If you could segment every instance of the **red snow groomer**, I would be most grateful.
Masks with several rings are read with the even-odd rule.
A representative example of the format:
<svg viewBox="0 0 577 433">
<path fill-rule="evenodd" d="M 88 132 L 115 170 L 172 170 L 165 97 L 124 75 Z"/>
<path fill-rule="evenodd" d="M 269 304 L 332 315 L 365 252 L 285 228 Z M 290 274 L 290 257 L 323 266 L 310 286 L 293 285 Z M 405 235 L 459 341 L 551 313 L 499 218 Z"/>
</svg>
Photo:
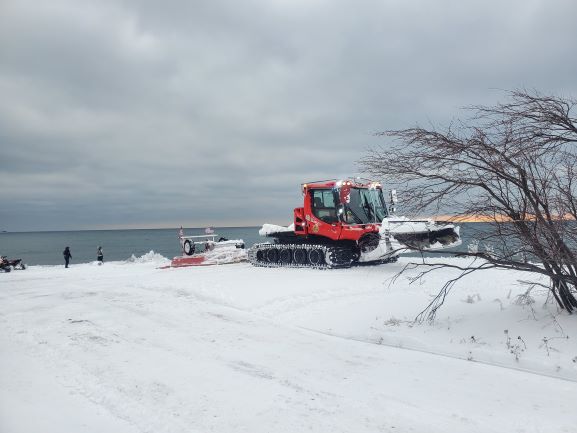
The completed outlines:
<svg viewBox="0 0 577 433">
<path fill-rule="evenodd" d="M 396 192 L 391 190 L 391 207 L 389 208 L 383 196 L 382 186 L 377 182 L 356 178 L 352 179 L 318 181 L 302 184 L 303 207 L 294 208 L 294 223 L 287 227 L 265 224 L 259 232 L 261 236 L 273 237 L 274 242 L 255 244 L 248 252 L 249 261 L 255 266 L 286 267 L 342 268 L 357 264 L 395 261 L 401 252 L 409 250 L 428 250 L 449 248 L 460 244 L 459 228 L 449 223 L 442 224 L 429 220 L 412 220 L 391 215 L 396 203 Z"/>
</svg>

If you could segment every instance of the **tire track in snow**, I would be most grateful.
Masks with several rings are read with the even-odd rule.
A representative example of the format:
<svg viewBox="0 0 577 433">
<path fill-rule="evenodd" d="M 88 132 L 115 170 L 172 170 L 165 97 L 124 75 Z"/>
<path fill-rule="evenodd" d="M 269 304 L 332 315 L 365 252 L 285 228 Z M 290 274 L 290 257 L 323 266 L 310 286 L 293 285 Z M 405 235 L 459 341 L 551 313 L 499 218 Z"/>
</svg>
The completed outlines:
<svg viewBox="0 0 577 433">
<path fill-rule="evenodd" d="M 69 345 L 51 343 L 52 338 L 63 336 L 56 328 L 56 333 L 42 334 L 36 331 L 21 331 L 4 321 L 4 335 L 11 340 L 16 342 L 29 354 L 45 363 L 48 369 L 59 373 L 54 375 L 57 382 L 71 394 L 78 394 L 96 406 L 101 407 L 113 416 L 129 424 L 144 433 L 176 432 L 193 433 L 200 430 L 192 429 L 186 419 L 181 419 L 179 414 L 175 415 L 176 409 L 187 410 L 187 402 L 179 400 L 163 406 L 163 410 L 156 410 L 154 417 L 150 417 L 150 407 L 159 406 L 163 392 L 167 395 L 167 386 L 160 382 L 135 382 L 133 377 L 123 377 L 123 371 L 108 363 L 106 369 L 102 369 L 98 364 L 88 364 L 77 358 L 77 352 L 67 349 Z M 116 342 L 107 338 L 112 336 L 129 344 L 149 348 L 150 343 L 121 337 L 106 328 L 94 325 L 96 334 L 84 332 L 71 339 L 72 344 L 80 347 L 80 352 L 94 351 L 94 345 L 108 345 Z M 79 324 L 86 324 L 84 320 Z"/>
<path fill-rule="evenodd" d="M 348 336 L 344 336 L 323 331 L 316 329 L 300 326 L 295 326 L 295 327 L 309 332 L 343 340 L 354 341 L 365 344 L 384 346 L 391 348 L 405 350 L 433 355 L 448 358 L 496 367 L 508 369 L 517 371 L 561 380 L 569 382 L 577 383 L 575 379 L 558 375 L 554 375 L 543 372 L 539 372 L 521 367 L 515 367 L 507 364 L 474 359 L 470 359 L 446 352 L 423 349 L 416 346 L 405 345 L 401 346 L 388 343 L 384 341 L 380 342 L 375 342 L 359 338 Z"/>
</svg>

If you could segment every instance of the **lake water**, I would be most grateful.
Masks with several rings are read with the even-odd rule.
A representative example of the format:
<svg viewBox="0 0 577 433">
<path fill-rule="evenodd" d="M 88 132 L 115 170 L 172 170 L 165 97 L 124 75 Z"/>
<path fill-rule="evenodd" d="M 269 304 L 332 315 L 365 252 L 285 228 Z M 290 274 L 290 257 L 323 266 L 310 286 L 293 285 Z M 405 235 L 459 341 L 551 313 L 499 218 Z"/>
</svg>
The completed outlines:
<svg viewBox="0 0 577 433">
<path fill-rule="evenodd" d="M 168 258 L 181 254 L 178 239 L 178 229 L 135 229 L 131 230 L 101 230 L 67 231 L 0 233 L 0 254 L 13 258 L 21 258 L 29 265 L 48 265 L 63 264 L 62 252 L 65 246 L 69 246 L 72 254 L 71 263 L 84 263 L 96 260 L 96 252 L 98 245 L 103 247 L 105 261 L 114 261 L 125 260 L 134 255 L 138 257 L 152 250 Z M 243 239 L 247 248 L 258 242 L 263 242 L 268 239 L 258 236 L 259 227 L 221 227 L 213 229 L 218 235 L 231 239 Z M 480 235 L 487 232 L 489 225 L 482 223 L 462 223 L 461 227 L 462 245 L 453 250 L 466 250 L 469 243 Z M 185 235 L 204 235 L 204 228 L 184 228 Z"/>
</svg>

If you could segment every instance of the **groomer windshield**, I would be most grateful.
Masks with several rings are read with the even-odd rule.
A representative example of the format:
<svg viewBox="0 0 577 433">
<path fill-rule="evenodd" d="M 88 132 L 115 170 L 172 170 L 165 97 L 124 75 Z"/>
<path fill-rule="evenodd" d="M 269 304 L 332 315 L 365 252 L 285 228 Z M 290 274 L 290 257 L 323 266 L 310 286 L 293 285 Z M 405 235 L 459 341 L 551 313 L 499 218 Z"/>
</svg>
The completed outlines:
<svg viewBox="0 0 577 433">
<path fill-rule="evenodd" d="M 386 204 L 383 197 L 382 189 L 378 188 L 357 188 L 350 188 L 349 200 L 345 204 L 345 210 L 343 218 L 346 223 L 351 224 L 356 224 L 379 223 L 388 215 Z"/>
</svg>

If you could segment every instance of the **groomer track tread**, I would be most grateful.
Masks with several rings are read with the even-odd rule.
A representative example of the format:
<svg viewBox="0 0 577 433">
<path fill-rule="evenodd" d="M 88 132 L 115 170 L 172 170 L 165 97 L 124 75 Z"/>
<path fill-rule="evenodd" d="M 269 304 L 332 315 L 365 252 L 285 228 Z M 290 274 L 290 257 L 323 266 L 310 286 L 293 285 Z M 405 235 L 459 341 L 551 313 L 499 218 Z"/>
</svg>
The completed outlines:
<svg viewBox="0 0 577 433">
<path fill-rule="evenodd" d="M 353 254 L 351 250 L 344 247 L 321 245 L 299 244 L 283 244 L 262 243 L 253 245 L 248 252 L 248 259 L 254 266 L 275 268 L 279 267 L 294 268 L 304 268 L 325 269 L 346 268 L 350 267 L 353 261 Z"/>
</svg>

